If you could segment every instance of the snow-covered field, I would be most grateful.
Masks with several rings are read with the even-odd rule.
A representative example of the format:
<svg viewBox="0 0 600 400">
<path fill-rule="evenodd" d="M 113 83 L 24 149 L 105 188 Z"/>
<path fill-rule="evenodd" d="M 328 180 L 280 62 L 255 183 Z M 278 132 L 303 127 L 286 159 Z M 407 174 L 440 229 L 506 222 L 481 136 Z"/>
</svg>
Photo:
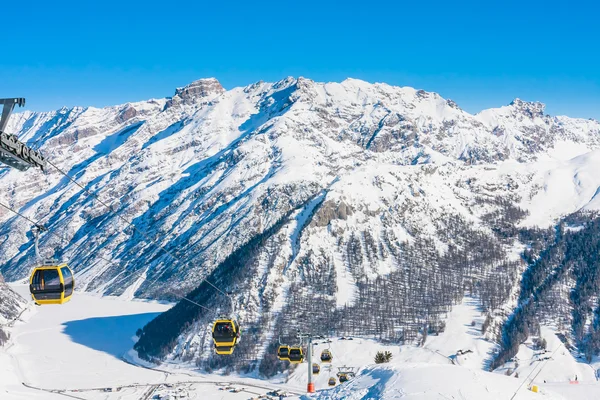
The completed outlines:
<svg viewBox="0 0 600 400">
<path fill-rule="evenodd" d="M 495 344 L 481 337 L 480 330 L 483 319 L 474 299 L 466 298 L 463 303 L 454 307 L 448 318 L 445 332 L 437 336 L 430 336 L 424 347 L 404 346 L 384 346 L 374 341 L 355 338 L 351 341 L 334 340 L 331 346 L 334 357 L 334 374 L 339 366 L 354 366 L 361 371 L 353 381 L 329 390 L 323 390 L 315 397 L 321 400 L 330 399 L 458 399 L 462 400 L 501 399 L 509 400 L 517 392 L 515 399 L 600 399 L 600 382 L 596 381 L 593 368 L 574 359 L 568 351 L 557 351 L 551 360 L 536 362 L 531 351 L 524 345 L 517 357 L 521 360 L 521 366 L 510 376 L 505 376 L 505 370 L 499 370 L 494 373 L 487 372 L 487 363 Z M 372 363 L 375 353 L 380 350 L 392 351 L 393 358 L 390 363 L 377 366 Z M 543 328 L 542 334 L 548 341 L 548 348 L 553 350 L 561 343 L 550 329 Z M 293 373 L 289 381 L 297 384 L 306 381 L 305 365 Z M 321 374 L 316 380 L 316 389 L 326 389 L 328 375 Z M 535 384 L 540 388 L 540 393 L 533 393 L 528 389 Z M 579 384 L 569 383 L 578 375 Z M 459 349 L 467 353 L 458 355 Z M 326 348 L 322 345 L 316 349 Z"/>
<path fill-rule="evenodd" d="M 133 347 L 136 330 L 170 306 L 159 303 L 127 300 L 77 293 L 70 302 L 60 306 L 48 306 L 38 307 L 30 303 L 29 308 L 11 330 L 11 339 L 7 347 L 0 349 L 0 400 L 41 399 L 59 399 L 68 396 L 83 399 L 127 400 L 152 398 L 156 395 L 171 394 L 190 399 L 242 399 L 260 395 L 281 386 L 258 380 L 235 378 L 242 383 L 231 385 L 224 377 L 172 371 L 163 372 L 132 365 L 121 358 Z M 14 289 L 29 300 L 28 287 L 24 285 L 13 285 Z M 244 391 L 235 394 L 235 389 Z"/>
<path fill-rule="evenodd" d="M 17 322 L 11 332 L 12 336 L 9 346 L 0 352 L 0 361 L 3 371 L 0 387 L 11 395 L 18 397 L 20 392 L 26 393 L 22 383 L 41 388 L 59 390 L 117 386 L 141 382 L 157 383 L 164 379 L 164 373 L 137 368 L 122 361 L 119 357 L 132 346 L 135 331 L 159 313 L 170 307 L 163 304 L 103 298 L 77 293 L 70 302 L 60 306 L 47 306 L 39 307 L 31 305 L 21 318 L 26 322 Z M 29 298 L 27 287 L 23 285 L 13 286 L 23 297 Z M 30 390 L 20 398 L 28 398 L 33 394 Z M 50 394 L 43 392 L 36 392 L 46 399 Z M 8 377 L 6 383 L 3 378 Z"/>
<path fill-rule="evenodd" d="M 16 325 L 13 334 L 15 344 L 9 352 L 17 359 L 24 381 L 43 388 L 97 387 L 98 382 L 105 382 L 115 385 L 131 383 L 131 378 L 143 379 L 148 382 L 157 382 L 164 376 L 153 371 L 143 371 L 141 376 L 139 368 L 123 363 L 120 357 L 133 346 L 135 332 L 153 318 L 170 307 L 162 304 L 97 297 L 78 293 L 70 302 L 60 306 L 50 306 L 34 307 L 26 323 Z M 18 291 L 26 296 L 29 288 L 20 286 Z"/>
<path fill-rule="evenodd" d="M 476 400 L 481 399 L 510 400 L 516 392 L 515 400 L 538 399 L 592 400 L 600 398 L 600 385 L 591 382 L 575 384 L 563 383 L 538 384 L 539 392 L 534 394 L 529 388 L 529 381 L 523 384 L 523 380 L 473 369 L 448 365 L 418 364 L 410 364 L 394 362 L 388 365 L 366 367 L 357 378 L 334 389 L 319 393 L 314 397 L 320 400 L 339 399 L 411 399 L 420 400 L 447 399 Z"/>
<path fill-rule="evenodd" d="M 191 399 L 246 399 L 262 395 L 277 388 L 301 394 L 306 386 L 307 364 L 301 364 L 292 372 L 267 381 L 247 377 L 200 374 L 194 371 L 183 371 L 166 365 L 154 370 L 128 364 L 122 357 L 131 349 L 136 330 L 158 313 L 167 309 L 168 305 L 77 293 L 71 302 L 61 306 L 30 307 L 11 330 L 12 338 L 8 346 L 0 350 L 0 399 L 58 399 L 67 397 L 91 400 L 146 399 L 169 395 Z M 438 336 L 431 336 L 424 347 L 383 345 L 373 340 L 357 338 L 333 338 L 330 343 L 320 341 L 315 347 L 315 360 L 325 347 L 332 351 L 334 358 L 329 371 L 325 366 L 315 380 L 317 394 L 303 397 L 321 399 L 504 399 L 509 400 L 518 389 L 516 399 L 600 399 L 600 383 L 596 382 L 594 368 L 579 362 L 566 350 L 556 352 L 551 360 L 535 362 L 537 355 L 524 344 L 518 355 L 521 364 L 517 370 L 520 376 L 506 376 L 502 370 L 492 373 L 483 371 L 495 344 L 482 338 L 479 332 L 482 320 L 475 300 L 467 298 L 448 315 L 446 331 Z M 354 380 L 330 389 L 327 380 L 345 366 L 355 368 L 357 376 Z M 378 350 L 392 351 L 393 357 L 391 363 L 378 366 L 373 364 L 373 358 Z M 544 328 L 542 333 L 552 350 L 561 344 L 551 330 Z M 23 295 L 27 296 L 27 286 L 16 284 L 15 289 Z M 527 389 L 533 384 L 539 385 L 541 393 L 536 394 Z M 577 374 L 578 384 L 568 383 Z M 458 356 L 458 350 L 471 351 Z"/>
</svg>

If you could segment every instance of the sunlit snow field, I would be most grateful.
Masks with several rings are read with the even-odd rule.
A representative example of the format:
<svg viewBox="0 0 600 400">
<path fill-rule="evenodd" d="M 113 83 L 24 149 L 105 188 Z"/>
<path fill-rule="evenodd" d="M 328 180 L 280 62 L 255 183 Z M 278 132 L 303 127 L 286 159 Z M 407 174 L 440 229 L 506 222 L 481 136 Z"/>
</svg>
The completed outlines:
<svg viewBox="0 0 600 400">
<path fill-rule="evenodd" d="M 30 307 L 12 329 L 12 338 L 8 346 L 0 351 L 0 399 L 64 399 L 66 395 L 81 399 L 144 399 L 169 393 L 192 399 L 246 399 L 267 393 L 270 389 L 277 388 L 301 394 L 306 386 L 307 364 L 300 365 L 289 375 L 282 375 L 268 381 L 236 376 L 209 375 L 162 366 L 157 371 L 129 364 L 121 358 L 132 348 L 135 331 L 159 313 L 167 309 L 169 305 L 151 302 L 134 301 L 77 293 L 71 302 L 61 306 Z M 330 348 L 334 356 L 330 372 L 324 367 L 315 380 L 318 393 L 310 397 L 321 399 L 509 399 L 520 386 L 516 399 L 600 399 L 600 386 L 596 381 L 594 369 L 590 365 L 577 362 L 568 351 L 558 351 L 552 360 L 547 362 L 535 381 L 540 387 L 541 393 L 535 394 L 528 390 L 530 383 L 526 376 L 540 366 L 529 348 L 523 345 L 518 357 L 522 360 L 519 378 L 505 376 L 503 372 L 491 373 L 483 371 L 495 344 L 482 338 L 479 329 L 483 320 L 475 300 L 467 298 L 448 315 L 446 331 L 438 336 L 430 336 L 424 347 L 404 346 L 385 346 L 373 340 L 357 338 L 343 340 L 334 337 L 330 344 L 322 341 L 314 347 L 317 355 L 325 348 Z M 355 367 L 358 373 L 355 380 L 332 389 L 327 388 L 327 380 L 336 374 L 340 366 Z M 372 365 L 377 350 L 387 350 L 393 353 L 393 362 L 380 366 Z M 544 329 L 543 334 L 548 340 L 549 350 L 561 344 L 551 330 Z M 15 285 L 15 289 L 24 296 L 28 295 L 26 285 Z M 66 391 L 61 394 L 38 390 L 33 388 Z M 468 354 L 456 356 L 457 350 L 472 350 Z M 577 374 L 579 383 L 575 385 L 568 383 Z M 238 393 L 231 392 L 234 388 L 244 390 Z"/>
</svg>

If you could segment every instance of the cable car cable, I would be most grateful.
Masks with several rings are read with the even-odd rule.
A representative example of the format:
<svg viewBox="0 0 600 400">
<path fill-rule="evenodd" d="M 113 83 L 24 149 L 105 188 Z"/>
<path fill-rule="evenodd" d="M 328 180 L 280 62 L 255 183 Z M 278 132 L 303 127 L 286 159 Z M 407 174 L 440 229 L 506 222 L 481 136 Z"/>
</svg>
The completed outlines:
<svg viewBox="0 0 600 400">
<path fill-rule="evenodd" d="M 48 164 L 65 177 L 80 188 L 87 194 L 95 199 L 105 207 L 119 219 L 124 222 L 145 238 L 147 243 L 154 245 L 162 250 L 176 261 L 181 263 L 181 260 L 175 256 L 172 252 L 156 242 L 134 225 L 134 224 L 112 210 L 112 209 L 107 203 L 100 199 L 98 195 L 91 192 L 61 169 L 49 160 L 46 160 Z M 232 313 L 234 312 L 233 299 L 225 292 L 209 281 L 205 278 L 201 282 L 205 282 L 229 299 L 232 305 Z M 184 296 L 174 294 L 175 296 L 185 300 L 204 309 L 213 311 L 210 308 L 203 306 L 196 302 Z M 163 275 L 168 269 L 165 269 L 158 277 L 155 281 Z"/>
<path fill-rule="evenodd" d="M 26 220 L 31 223 L 37 228 L 48 233 L 49 234 L 61 240 L 64 238 L 52 231 L 48 230 L 45 226 L 38 224 L 28 217 L 8 206 L 0 202 L 0 206 L 10 211 L 16 215 Z M 95 257 L 102 260 L 113 264 L 117 263 L 113 260 L 107 259 L 100 256 Z M 72 260 L 70 260 L 69 263 L 70 264 Z"/>
<path fill-rule="evenodd" d="M 172 252 L 160 244 L 157 243 L 132 223 L 120 215 L 114 212 L 110 206 L 105 202 L 99 198 L 97 194 L 91 192 L 62 170 L 50 161 L 47 162 L 61 174 L 84 191 L 90 196 L 97 200 L 118 218 L 127 224 L 146 239 L 149 244 L 152 244 L 158 247 L 174 259 L 179 262 L 181 262 L 179 258 L 175 256 Z M 230 296 L 229 295 L 207 280 L 202 280 L 205 281 L 216 290 L 226 296 Z"/>
<path fill-rule="evenodd" d="M 113 210 L 96 195 L 92 193 L 63 171 L 50 161 L 43 158 L 44 162 L 48 161 L 51 166 L 70 181 L 78 186 L 85 192 L 97 200 L 111 211 Z M 118 218 L 132 227 L 152 244 L 154 244 L 164 251 L 174 259 L 179 262 L 181 261 L 169 251 L 159 244 L 156 243 L 136 227 L 129 221 L 115 213 Z M 6 100 L 11 100 L 11 105 L 10 110 L 6 107 L 8 103 L 4 104 L 2 112 L 2 121 L 0 121 L 0 125 L 5 125 L 15 103 L 21 106 L 24 104 L 24 99 L 3 99 Z M 31 223 L 40 230 L 45 229 L 39 222 L 35 222 L 29 218 L 7 206 L 2 204 L 3 207 L 8 209 Z M 206 279 L 204 279 L 209 285 L 230 299 L 232 307 L 232 314 L 234 310 L 234 303 L 232 298 L 226 293 Z M 194 304 L 206 309 L 210 309 L 182 296 L 180 297 Z M 52 231 L 51 233 L 62 241 L 62 238 Z"/>
<path fill-rule="evenodd" d="M 8 206 L 0 202 L 0 206 L 12 212 L 16 215 L 26 220 L 34 225 L 34 226 L 42 231 L 46 231 L 49 234 L 58 238 L 62 240 L 61 236 L 49 230 L 42 225 L 36 224 L 33 220 L 19 212 Z M 206 310 L 211 311 L 215 311 L 194 301 L 189 299 L 184 296 L 174 295 L 176 296 Z M 114 264 L 117 262 L 101 257 L 96 257 L 112 264 Z"/>
<path fill-rule="evenodd" d="M 1 202 L 0 201 L 0 206 L 12 212 L 18 216 L 26 220 L 39 229 L 41 228 L 41 229 L 45 230 L 45 227 L 37 223 L 28 217 L 17 211 L 6 205 Z"/>
<path fill-rule="evenodd" d="M 92 197 L 108 209 L 109 213 L 113 213 L 118 219 L 124 222 L 131 227 L 143 237 L 148 244 L 153 244 L 180 264 L 183 262 L 169 250 L 151 238 L 139 229 L 130 221 L 113 211 L 111 207 L 105 202 L 100 199 L 98 195 L 93 193 L 80 184 L 73 178 L 49 160 L 48 164 L 65 177 L 71 182 L 75 184 L 89 196 Z M 235 304 L 232 297 L 227 293 L 205 278 L 201 282 L 205 282 L 230 300 L 232 316 L 231 322 L 235 326 L 237 322 L 232 318 L 235 311 Z M 46 230 L 39 222 L 36 222 L 8 206 L 2 204 L 2 206 L 22 218 L 34 225 L 39 231 Z M 208 311 L 214 311 L 207 307 L 202 305 L 184 296 L 173 293 L 175 297 L 178 297 Z M 155 281 L 164 275 L 171 268 L 167 268 L 159 274 Z M 62 241 L 64 239 L 54 232 L 49 232 L 58 238 Z M 37 237 L 36 235 L 36 254 L 37 252 Z M 105 260 L 111 263 L 113 261 Z"/>
<path fill-rule="evenodd" d="M 541 372 L 546 366 L 549 360 L 553 358 L 553 357 L 563 345 L 562 341 L 559 345 L 553 352 L 550 356 L 540 368 L 537 372 L 537 373 L 531 381 L 532 385 L 535 379 Z M 515 391 L 510 400 L 513 400 L 517 395 L 519 391 L 522 387 L 529 379 L 531 375 L 535 372 L 536 368 L 533 368 L 529 374 L 528 375 L 521 383 Z"/>
</svg>

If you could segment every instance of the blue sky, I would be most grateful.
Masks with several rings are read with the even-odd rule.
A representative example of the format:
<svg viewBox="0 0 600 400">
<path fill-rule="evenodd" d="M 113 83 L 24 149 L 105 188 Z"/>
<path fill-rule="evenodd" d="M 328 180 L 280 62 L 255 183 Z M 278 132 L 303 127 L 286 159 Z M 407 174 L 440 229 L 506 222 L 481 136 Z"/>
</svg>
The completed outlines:
<svg viewBox="0 0 600 400">
<path fill-rule="evenodd" d="M 323 1 L 177 1 L 165 2 L 104 0 L 100 2 L 63 0 L 57 2 L 5 1 L 2 7 L 4 41 L 0 61 L 0 97 L 26 96 L 29 109 L 41 111 L 76 105 L 102 106 L 172 95 L 175 88 L 202 77 L 217 77 L 226 88 L 246 85 L 259 80 L 274 81 L 290 76 L 303 76 L 319 81 L 340 81 L 348 77 L 436 91 L 471 112 L 508 103 L 515 97 L 545 102 L 549 113 L 600 119 L 600 25 L 597 21 L 600 7 L 593 2 L 578 2 L 578 6 L 550 1 L 393 1 Z"/>
</svg>

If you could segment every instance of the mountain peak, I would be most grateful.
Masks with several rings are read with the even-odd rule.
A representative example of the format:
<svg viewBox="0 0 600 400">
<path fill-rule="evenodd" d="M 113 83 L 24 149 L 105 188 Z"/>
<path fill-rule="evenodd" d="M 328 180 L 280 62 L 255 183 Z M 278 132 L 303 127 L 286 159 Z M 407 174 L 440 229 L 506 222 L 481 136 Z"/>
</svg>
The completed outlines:
<svg viewBox="0 0 600 400">
<path fill-rule="evenodd" d="M 202 79 L 196 80 L 185 86 L 176 89 L 175 94 L 167 103 L 164 108 L 168 108 L 174 104 L 190 104 L 195 102 L 200 99 L 213 95 L 218 95 L 226 91 L 216 78 L 204 78 Z"/>
<path fill-rule="evenodd" d="M 533 118 L 536 117 L 543 117 L 545 108 L 545 104 L 538 102 L 532 102 L 524 101 L 516 97 L 509 105 Z"/>
<path fill-rule="evenodd" d="M 175 96 L 178 96 L 184 99 L 191 97 L 203 97 L 207 96 L 211 94 L 219 94 L 224 92 L 225 90 L 220 83 L 216 78 L 205 78 L 196 80 L 187 85 L 182 88 L 177 88 L 176 91 Z"/>
</svg>

